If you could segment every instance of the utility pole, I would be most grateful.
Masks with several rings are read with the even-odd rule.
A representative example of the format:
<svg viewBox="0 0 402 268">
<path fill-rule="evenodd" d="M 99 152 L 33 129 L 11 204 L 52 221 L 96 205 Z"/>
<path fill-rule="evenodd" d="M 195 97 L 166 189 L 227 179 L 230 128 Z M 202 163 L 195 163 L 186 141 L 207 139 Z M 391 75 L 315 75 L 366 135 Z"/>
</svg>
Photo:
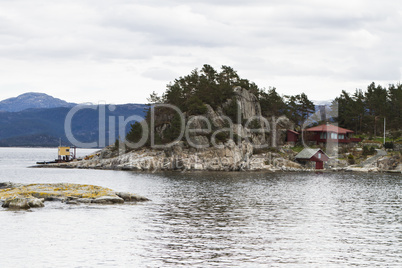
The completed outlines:
<svg viewBox="0 0 402 268">
<path fill-rule="evenodd" d="M 383 135 L 384 139 L 383 137 L 384 143 L 385 145 L 385 139 L 386 125 L 386 119 L 384 116 L 384 134 Z"/>
</svg>

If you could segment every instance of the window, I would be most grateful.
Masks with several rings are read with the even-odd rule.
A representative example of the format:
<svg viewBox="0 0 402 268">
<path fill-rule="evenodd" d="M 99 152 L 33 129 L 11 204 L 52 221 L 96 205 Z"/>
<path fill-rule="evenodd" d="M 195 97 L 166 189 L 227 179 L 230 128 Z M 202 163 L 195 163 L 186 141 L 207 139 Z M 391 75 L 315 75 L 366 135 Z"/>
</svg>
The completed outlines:
<svg viewBox="0 0 402 268">
<path fill-rule="evenodd" d="M 331 139 L 337 139 L 337 135 L 338 137 L 337 133 L 331 133 Z"/>
<path fill-rule="evenodd" d="M 345 135 L 344 134 L 340 134 L 338 135 L 339 139 L 345 139 Z"/>
<path fill-rule="evenodd" d="M 321 159 L 321 153 L 318 153 L 318 158 Z"/>
<path fill-rule="evenodd" d="M 327 133 L 325 132 L 321 132 L 320 135 L 320 139 L 326 139 L 327 137 Z"/>
</svg>

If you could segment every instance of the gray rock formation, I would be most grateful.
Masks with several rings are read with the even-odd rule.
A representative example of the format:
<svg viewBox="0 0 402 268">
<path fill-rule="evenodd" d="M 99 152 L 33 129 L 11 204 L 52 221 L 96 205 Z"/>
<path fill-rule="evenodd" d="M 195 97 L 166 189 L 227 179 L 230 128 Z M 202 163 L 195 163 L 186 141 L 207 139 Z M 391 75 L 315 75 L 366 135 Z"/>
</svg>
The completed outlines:
<svg viewBox="0 0 402 268">
<path fill-rule="evenodd" d="M 259 102 L 256 96 L 249 91 L 240 87 L 235 87 L 234 90 L 238 106 L 240 109 L 242 116 L 242 118 L 248 119 L 254 116 L 260 117 L 262 115 L 261 112 L 261 107 Z"/>
<path fill-rule="evenodd" d="M 241 118 L 242 122 L 233 121 L 224 114 L 222 107 L 218 107 L 215 111 L 210 105 L 206 104 L 207 111 L 205 115 L 199 116 L 192 116 L 187 119 L 190 131 L 187 133 L 189 145 L 199 148 L 204 148 L 209 146 L 213 142 L 207 136 L 212 134 L 212 130 L 226 131 L 235 135 L 235 142 L 238 136 L 242 140 L 250 142 L 254 145 L 260 146 L 263 145 L 269 145 L 272 147 L 283 145 L 285 140 L 286 130 L 293 128 L 293 124 L 289 119 L 284 116 L 268 118 L 263 118 L 260 104 L 256 96 L 249 91 L 240 87 L 234 89 L 235 95 L 234 100 L 229 98 L 223 107 L 226 107 L 236 100 L 239 111 L 239 118 Z M 168 128 L 168 124 L 160 123 L 169 121 L 168 115 L 161 115 L 156 121 L 156 125 L 159 125 L 156 130 L 163 138 L 163 132 Z"/>
<path fill-rule="evenodd" d="M 134 202 L 149 201 L 149 199 L 136 194 L 129 193 L 125 192 L 116 192 L 116 195 L 121 198 L 125 201 L 130 202 Z"/>
<path fill-rule="evenodd" d="M 217 128 L 221 128 L 224 126 L 225 122 L 222 118 L 223 113 L 221 109 L 219 114 L 213 110 L 213 109 L 210 105 L 206 104 L 207 109 L 207 113 L 206 116 L 210 119 L 213 126 Z"/>
<path fill-rule="evenodd" d="M 92 200 L 92 203 L 99 204 L 120 204 L 124 203 L 124 202 L 123 198 L 119 197 L 116 195 L 114 196 L 105 196 L 99 197 L 97 198 Z"/>
<path fill-rule="evenodd" d="M 10 198 L 6 200 L 5 201 L 2 206 L 2 207 L 6 208 L 15 209 L 28 209 L 30 208 L 27 198 L 18 196 L 16 197 Z"/>
<path fill-rule="evenodd" d="M 137 202 L 150 201 L 146 198 L 135 194 L 121 192 L 117 193 L 113 192 L 111 189 L 90 185 L 70 184 L 66 183 L 46 184 L 27 184 L 29 185 L 10 183 L 0 183 L 0 202 L 2 202 L 2 207 L 10 209 L 26 209 L 43 207 L 45 201 L 59 201 L 66 204 L 73 205 L 78 205 L 82 203 L 107 204 L 120 204 L 126 202 Z M 38 196 L 45 197 L 43 198 L 38 198 Z"/>
<path fill-rule="evenodd" d="M 69 162 L 70 163 L 49 164 L 48 167 L 59 167 L 101 169 L 122 170 L 155 171 L 163 170 L 204 171 L 228 171 L 267 170 L 271 171 L 284 170 L 303 170 L 303 167 L 288 158 L 292 158 L 285 152 L 278 154 L 273 154 L 268 151 L 255 155 L 253 145 L 245 140 L 238 144 L 230 139 L 226 142 L 216 147 L 211 147 L 200 149 L 196 149 L 191 147 L 187 147 L 184 142 L 177 142 L 173 146 L 160 150 L 144 148 L 127 153 L 111 158 L 94 157 L 88 160 Z M 119 193 L 115 193 L 124 199 L 127 198 Z M 111 150 L 109 147 L 103 150 Z"/>
<path fill-rule="evenodd" d="M 17 196 L 6 199 L 2 205 L 2 207 L 12 209 L 18 210 L 19 209 L 27 209 L 40 207 L 44 207 L 44 199 L 39 199 L 31 196 L 27 197 L 23 196 Z"/>
</svg>

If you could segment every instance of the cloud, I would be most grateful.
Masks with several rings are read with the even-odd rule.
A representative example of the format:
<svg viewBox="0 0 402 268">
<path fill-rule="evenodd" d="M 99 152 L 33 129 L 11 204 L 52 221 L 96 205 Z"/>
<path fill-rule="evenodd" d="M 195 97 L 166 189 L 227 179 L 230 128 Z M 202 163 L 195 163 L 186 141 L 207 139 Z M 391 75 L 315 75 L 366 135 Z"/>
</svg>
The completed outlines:
<svg viewBox="0 0 402 268">
<path fill-rule="evenodd" d="M 22 87 L 59 96 L 58 91 L 81 92 L 68 101 L 98 101 L 94 97 L 118 103 L 128 101 L 123 97 L 128 91 L 134 99 L 143 101 L 154 90 L 161 93 L 167 83 L 207 63 L 219 69 L 221 65 L 230 65 L 242 76 L 256 82 L 261 87 L 277 86 L 278 91 L 291 94 L 302 89 L 320 99 L 328 99 L 328 94 L 319 89 L 329 88 L 334 96 L 343 89 L 365 88 L 367 81 L 374 80 L 378 83 L 393 83 L 401 80 L 402 55 L 402 39 L 400 33 L 402 25 L 402 4 L 396 1 L 385 0 L 380 2 L 363 0 L 334 2 L 310 0 L 306 1 L 231 1 L 137 0 L 95 1 L 89 0 L 73 1 L 20 0 L 16 1 L 2 1 L 0 12 L 0 55 L 2 79 L 0 83 L 0 99 L 4 96 L 9 97 L 8 89 Z"/>
<path fill-rule="evenodd" d="M 182 75 L 175 72 L 170 69 L 155 67 L 153 67 L 148 69 L 142 73 L 142 76 L 156 80 L 165 81 L 165 82 L 170 81 L 172 81 Z"/>
<path fill-rule="evenodd" d="M 113 16 L 105 16 L 101 23 L 106 27 L 113 27 L 126 30 L 133 34 L 139 34 L 145 36 L 151 43 L 161 45 L 178 47 L 187 46 L 216 47 L 217 46 L 227 46 L 231 44 L 234 30 L 230 26 L 218 21 L 209 19 L 205 14 L 198 13 L 188 6 L 182 5 L 169 7 L 137 5 L 118 6 L 112 11 Z"/>
</svg>

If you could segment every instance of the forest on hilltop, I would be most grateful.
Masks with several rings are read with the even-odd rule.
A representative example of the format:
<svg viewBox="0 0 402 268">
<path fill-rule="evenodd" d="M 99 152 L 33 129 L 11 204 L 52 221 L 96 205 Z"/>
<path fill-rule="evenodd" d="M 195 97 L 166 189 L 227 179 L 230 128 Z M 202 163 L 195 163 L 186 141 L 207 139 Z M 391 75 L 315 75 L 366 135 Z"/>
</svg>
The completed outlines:
<svg viewBox="0 0 402 268">
<path fill-rule="evenodd" d="M 375 136 L 383 134 L 383 129 L 384 117 L 386 120 L 386 129 L 391 132 L 391 136 L 397 137 L 401 136 L 402 120 L 402 84 L 389 84 L 387 88 L 372 82 L 368 87 L 366 91 L 357 88 L 354 94 L 350 94 L 343 90 L 340 96 L 333 101 L 338 104 L 338 116 L 337 120 L 340 126 L 353 130 L 357 134 L 367 134 L 371 136 Z"/>
<path fill-rule="evenodd" d="M 206 114 L 208 103 L 214 110 L 221 108 L 225 114 L 232 119 L 233 123 L 241 124 L 236 116 L 238 108 L 236 101 L 227 101 L 235 99 L 235 88 L 240 87 L 254 94 L 260 104 L 262 116 L 268 118 L 272 116 L 285 116 L 295 123 L 295 130 L 300 131 L 303 123 L 316 109 L 314 104 L 305 93 L 294 95 L 279 95 L 275 87 L 263 88 L 258 87 L 255 83 L 243 78 L 230 66 L 222 66 L 219 72 L 206 63 L 200 70 L 194 69 L 190 74 L 176 79 L 168 85 L 162 96 L 152 93 L 148 100 L 150 104 L 160 103 L 173 105 L 179 108 L 187 117 Z M 380 134 L 379 119 L 387 117 L 389 129 L 395 132 L 400 129 L 402 121 L 401 115 L 402 105 L 402 85 L 389 85 L 388 89 L 372 83 L 368 86 L 367 91 L 357 90 L 352 96 L 345 91 L 333 102 L 332 109 L 337 109 L 338 117 L 334 120 L 342 127 L 352 129 L 357 133 L 376 134 Z M 168 143 L 176 139 L 180 131 L 181 123 L 178 117 L 172 110 L 162 109 L 158 115 L 169 119 L 168 113 L 172 115 L 170 119 L 170 126 L 163 137 L 156 137 L 159 143 Z M 142 128 L 140 122 L 135 122 L 127 136 L 127 141 L 138 142 L 142 136 Z M 145 120 L 150 121 L 149 110 Z M 334 102 L 339 103 L 337 107 Z"/>
<path fill-rule="evenodd" d="M 236 71 L 231 67 L 227 66 L 222 66 L 220 71 L 215 70 L 212 66 L 205 64 L 200 70 L 195 69 L 188 75 L 175 79 L 173 83 L 168 84 L 166 90 L 162 96 L 153 93 L 148 100 L 151 104 L 158 103 L 170 104 L 176 106 L 188 117 L 195 115 L 204 115 L 207 111 L 207 103 L 215 110 L 219 107 L 223 110 L 224 114 L 231 118 L 234 123 L 241 124 L 245 122 L 237 122 L 238 118 L 236 117 L 238 108 L 235 100 L 235 88 L 240 87 L 247 90 L 255 95 L 261 106 L 261 112 L 263 117 L 278 116 L 285 115 L 300 127 L 302 123 L 309 115 L 315 111 L 314 103 L 303 93 L 292 96 L 281 96 L 276 92 L 276 88 L 270 88 L 267 90 L 263 88 L 259 88 L 255 83 L 240 77 Z M 161 143 L 167 143 L 176 139 L 180 128 L 180 122 L 177 115 L 173 115 L 171 122 L 170 127 L 159 141 Z M 127 136 L 127 140 L 137 142 L 141 139 L 142 131 L 140 123 L 136 122 Z M 175 113 L 166 109 L 165 108 L 164 113 Z"/>
<path fill-rule="evenodd" d="M 294 96 L 280 96 L 274 87 L 267 90 L 264 88 L 259 88 L 255 83 L 240 77 L 236 71 L 231 67 L 222 65 L 220 73 L 210 66 L 206 64 L 200 71 L 196 69 L 186 76 L 178 78 L 167 86 L 167 89 L 161 98 L 155 98 L 151 95 L 150 102 L 155 102 L 168 103 L 176 106 L 189 115 L 197 115 L 204 114 L 206 110 L 205 104 L 209 104 L 214 110 L 223 106 L 230 99 L 234 98 L 234 88 L 238 86 L 249 91 L 256 96 L 261 106 L 262 116 L 267 117 L 274 115 L 277 116 L 285 115 L 299 126 L 309 115 L 315 111 L 315 107 L 312 101 L 309 100 L 306 94 L 302 93 Z M 226 107 L 227 112 L 232 113 L 238 107 Z M 232 102 L 234 106 L 236 102 Z"/>
</svg>

